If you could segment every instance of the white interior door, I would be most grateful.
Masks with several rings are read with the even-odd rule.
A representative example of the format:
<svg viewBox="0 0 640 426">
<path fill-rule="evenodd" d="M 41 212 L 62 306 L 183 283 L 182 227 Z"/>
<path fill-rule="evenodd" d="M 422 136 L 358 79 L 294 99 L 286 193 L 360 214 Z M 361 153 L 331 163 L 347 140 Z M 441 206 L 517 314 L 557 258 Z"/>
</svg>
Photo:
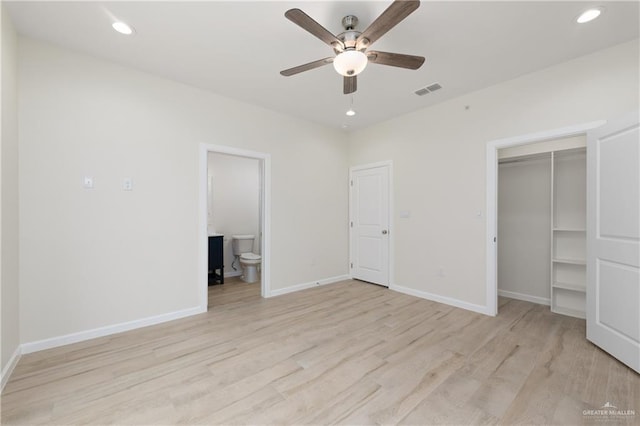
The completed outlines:
<svg viewBox="0 0 640 426">
<path fill-rule="evenodd" d="M 388 165 L 367 168 L 354 168 L 351 172 L 351 216 L 350 220 L 351 232 L 351 274 L 353 278 L 385 286 L 389 286 L 389 179 L 390 169 Z"/>
<path fill-rule="evenodd" d="M 640 372 L 640 137 L 638 111 L 588 133 L 587 160 L 587 338 L 625 364 Z"/>
</svg>

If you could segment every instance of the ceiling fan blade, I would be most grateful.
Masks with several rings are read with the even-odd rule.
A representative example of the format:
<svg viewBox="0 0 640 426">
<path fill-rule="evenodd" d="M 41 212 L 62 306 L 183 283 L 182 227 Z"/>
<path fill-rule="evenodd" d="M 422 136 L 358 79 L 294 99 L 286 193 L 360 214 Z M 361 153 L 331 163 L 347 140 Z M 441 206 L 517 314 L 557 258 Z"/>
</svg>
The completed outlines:
<svg viewBox="0 0 640 426">
<path fill-rule="evenodd" d="M 418 8 L 420 4 L 420 0 L 395 0 L 369 27 L 365 29 L 363 33 L 357 38 L 357 49 L 359 50 L 368 47 Z"/>
<path fill-rule="evenodd" d="M 301 10 L 296 8 L 288 10 L 285 14 L 285 17 L 324 42 L 337 50 L 344 50 L 344 44 L 334 35 L 314 20 Z"/>
<path fill-rule="evenodd" d="M 421 67 L 425 61 L 425 57 L 410 55 L 403 54 L 375 51 L 366 52 L 369 62 L 383 65 L 387 65 L 415 70 Z"/>
<path fill-rule="evenodd" d="M 357 76 L 345 76 L 343 80 L 343 93 L 346 94 L 350 94 L 356 92 L 357 88 Z"/>
<path fill-rule="evenodd" d="M 291 76 L 299 73 L 317 68 L 332 63 L 334 59 L 333 57 L 330 57 L 318 60 L 291 68 L 281 71 L 280 74 L 284 76 Z"/>
</svg>

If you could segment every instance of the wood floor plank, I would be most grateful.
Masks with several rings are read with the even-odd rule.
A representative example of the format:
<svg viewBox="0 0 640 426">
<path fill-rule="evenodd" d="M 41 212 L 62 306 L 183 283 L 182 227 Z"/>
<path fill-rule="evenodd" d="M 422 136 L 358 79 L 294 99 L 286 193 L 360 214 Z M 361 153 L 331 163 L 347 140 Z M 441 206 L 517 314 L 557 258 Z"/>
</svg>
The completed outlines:
<svg viewBox="0 0 640 426">
<path fill-rule="evenodd" d="M 409 414 L 420 402 L 452 373 L 462 365 L 463 359 L 462 355 L 443 350 L 438 356 L 426 363 L 421 370 L 410 368 L 403 371 L 399 368 L 383 378 L 375 379 L 376 382 L 382 385 L 381 391 L 365 405 L 344 420 L 346 424 L 396 424 Z"/>
<path fill-rule="evenodd" d="M 345 424 L 559 424 L 601 423 L 640 424 L 640 376 L 586 340 L 584 321 L 551 313 L 545 306 L 500 297 L 500 315 L 491 317 L 394 292 L 381 287 L 351 280 L 268 299 L 260 298 L 260 285 L 234 279 L 209 288 L 209 311 L 204 314 L 23 356 L 2 393 L 0 421 L 3 425 L 204 424 Z M 585 417 L 585 410 L 599 409 L 608 402 L 624 410 L 636 410 L 638 415 L 615 419 Z"/>
<path fill-rule="evenodd" d="M 365 377 L 343 392 L 335 395 L 332 399 L 328 400 L 323 409 L 313 411 L 308 417 L 300 419 L 300 423 L 307 424 L 344 424 L 346 419 L 365 405 L 373 398 L 375 397 L 382 387 L 368 378 Z"/>
</svg>

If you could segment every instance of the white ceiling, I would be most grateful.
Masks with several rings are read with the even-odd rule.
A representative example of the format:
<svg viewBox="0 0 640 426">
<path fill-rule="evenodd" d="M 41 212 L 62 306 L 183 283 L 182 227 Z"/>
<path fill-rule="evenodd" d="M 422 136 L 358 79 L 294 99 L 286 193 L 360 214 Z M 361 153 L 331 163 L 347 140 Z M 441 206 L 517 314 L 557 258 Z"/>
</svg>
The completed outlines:
<svg viewBox="0 0 640 426">
<path fill-rule="evenodd" d="M 375 50 L 421 55 L 428 58 L 420 70 L 415 71 L 370 64 L 359 77 L 354 103 L 358 115 L 348 118 L 344 113 L 349 107 L 350 97 L 342 94 L 342 79 L 330 65 L 290 77 L 280 76 L 280 70 L 333 55 L 329 47 L 285 18 L 284 11 L 298 7 L 335 34 L 342 31 L 341 20 L 347 13 L 359 17 L 361 32 L 392 2 L 388 1 L 297 1 L 121 2 L 4 2 L 19 33 L 212 91 L 219 94 L 338 128 L 357 129 L 598 50 L 639 37 L 639 2 L 550 1 L 544 2 L 423 1 L 420 8 L 373 45 Z M 592 23 L 578 25 L 574 20 L 582 10 L 604 3 L 605 13 Z M 127 22 L 137 30 L 135 36 L 122 36 L 111 29 L 112 16 Z M 414 91 L 436 81 L 444 87 L 437 92 L 419 98 Z"/>
</svg>

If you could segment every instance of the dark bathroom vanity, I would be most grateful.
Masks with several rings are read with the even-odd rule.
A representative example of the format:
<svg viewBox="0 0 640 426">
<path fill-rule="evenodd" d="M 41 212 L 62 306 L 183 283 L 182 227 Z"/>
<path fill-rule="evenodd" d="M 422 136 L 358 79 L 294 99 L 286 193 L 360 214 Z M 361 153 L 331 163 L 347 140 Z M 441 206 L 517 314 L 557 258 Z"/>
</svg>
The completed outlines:
<svg viewBox="0 0 640 426">
<path fill-rule="evenodd" d="M 224 284 L 223 243 L 223 235 L 208 236 L 208 281 L 209 285 L 220 284 Z"/>
</svg>

